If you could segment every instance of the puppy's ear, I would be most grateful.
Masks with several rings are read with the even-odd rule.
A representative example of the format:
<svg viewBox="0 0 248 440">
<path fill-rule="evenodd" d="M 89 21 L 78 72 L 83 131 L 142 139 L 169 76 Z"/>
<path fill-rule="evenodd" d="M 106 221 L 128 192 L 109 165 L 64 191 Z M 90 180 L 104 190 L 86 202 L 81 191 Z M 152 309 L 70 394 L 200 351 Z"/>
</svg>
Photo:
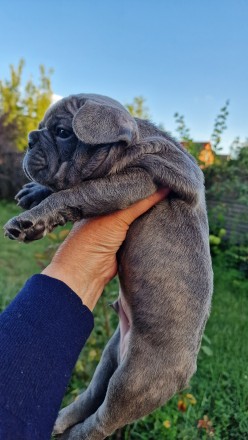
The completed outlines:
<svg viewBox="0 0 248 440">
<path fill-rule="evenodd" d="M 113 106 L 109 104 L 102 104 L 88 99 L 77 112 L 74 117 L 72 126 L 77 137 L 83 142 L 87 144 L 94 145 L 112 143 L 120 141 L 124 141 L 128 146 L 138 140 L 138 127 L 134 118 L 129 114 L 127 110 Z"/>
</svg>

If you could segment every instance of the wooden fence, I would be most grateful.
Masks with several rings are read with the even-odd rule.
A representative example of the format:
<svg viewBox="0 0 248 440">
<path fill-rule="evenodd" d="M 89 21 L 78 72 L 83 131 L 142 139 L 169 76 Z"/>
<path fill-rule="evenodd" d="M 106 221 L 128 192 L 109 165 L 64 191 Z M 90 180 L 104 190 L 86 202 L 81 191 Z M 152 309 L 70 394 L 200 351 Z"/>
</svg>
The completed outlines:
<svg viewBox="0 0 248 440">
<path fill-rule="evenodd" d="M 234 243 L 242 243 L 248 241 L 248 200 L 247 205 L 241 204 L 234 200 L 230 200 L 226 198 L 222 198 L 221 200 L 216 200 L 212 199 L 207 200 L 208 211 L 210 227 L 211 229 L 216 230 L 223 228 L 227 231 L 226 237 Z"/>
</svg>

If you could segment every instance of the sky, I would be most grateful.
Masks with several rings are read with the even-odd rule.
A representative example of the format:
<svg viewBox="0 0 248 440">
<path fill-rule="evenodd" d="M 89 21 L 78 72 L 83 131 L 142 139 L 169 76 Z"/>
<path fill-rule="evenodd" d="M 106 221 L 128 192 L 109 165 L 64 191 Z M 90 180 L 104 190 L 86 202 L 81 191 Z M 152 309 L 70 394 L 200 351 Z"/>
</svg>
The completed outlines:
<svg viewBox="0 0 248 440">
<path fill-rule="evenodd" d="M 0 79 L 8 78 L 10 64 L 16 65 L 22 56 L 26 62 L 24 76 L 24 82 L 31 76 L 37 82 L 40 64 L 53 68 L 52 86 L 55 94 L 65 96 L 70 94 L 88 92 L 108 95 L 124 104 L 131 102 L 135 96 L 144 96 L 153 123 L 163 123 L 167 130 L 175 134 L 174 112 L 178 112 L 183 115 L 195 141 L 208 141 L 212 132 L 215 118 L 227 99 L 230 99 L 228 126 L 222 141 L 223 153 L 228 152 L 231 143 L 238 135 L 243 141 L 248 135 L 248 0 L 42 0 L 0 0 Z"/>
</svg>

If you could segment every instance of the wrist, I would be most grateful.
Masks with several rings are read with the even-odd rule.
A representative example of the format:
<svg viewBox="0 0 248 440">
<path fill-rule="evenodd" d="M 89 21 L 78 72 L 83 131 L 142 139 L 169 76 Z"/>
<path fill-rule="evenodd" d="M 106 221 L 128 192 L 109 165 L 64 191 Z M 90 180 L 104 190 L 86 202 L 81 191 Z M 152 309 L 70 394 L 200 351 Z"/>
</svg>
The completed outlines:
<svg viewBox="0 0 248 440">
<path fill-rule="evenodd" d="M 63 267 L 63 265 L 52 262 L 42 271 L 42 274 L 58 279 L 66 284 L 79 296 L 83 303 L 85 305 L 92 311 L 101 295 L 105 286 L 105 281 L 98 278 L 91 279 L 85 274 L 80 273 L 79 275 L 74 271 L 71 270 L 67 267 Z"/>
</svg>

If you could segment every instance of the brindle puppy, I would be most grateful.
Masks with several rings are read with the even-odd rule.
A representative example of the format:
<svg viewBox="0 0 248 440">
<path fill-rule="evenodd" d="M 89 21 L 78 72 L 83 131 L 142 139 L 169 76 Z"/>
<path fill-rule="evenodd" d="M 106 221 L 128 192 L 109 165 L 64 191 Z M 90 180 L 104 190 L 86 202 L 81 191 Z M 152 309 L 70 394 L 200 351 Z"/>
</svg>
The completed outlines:
<svg viewBox="0 0 248 440">
<path fill-rule="evenodd" d="M 82 94 L 64 98 L 49 108 L 37 131 L 30 132 L 29 147 L 24 160 L 24 169 L 31 180 L 38 183 L 29 183 L 16 195 L 20 205 L 28 210 L 5 224 L 5 233 L 11 238 L 26 242 L 41 238 L 56 226 L 67 222 L 108 213 L 125 207 L 152 194 L 158 187 L 170 187 L 170 196 L 134 222 L 118 255 L 119 266 L 120 294 L 116 307 L 120 317 L 120 325 L 107 345 L 88 389 L 71 405 L 60 412 L 55 428 L 56 433 L 65 432 L 63 439 L 102 440 L 119 428 L 149 413 L 167 401 L 176 392 L 185 387 L 196 369 L 196 360 L 204 327 L 209 313 L 212 289 L 212 271 L 209 249 L 207 216 L 205 203 L 203 174 L 191 156 L 172 138 L 149 122 L 134 118 L 118 102 L 103 96 Z"/>
</svg>

